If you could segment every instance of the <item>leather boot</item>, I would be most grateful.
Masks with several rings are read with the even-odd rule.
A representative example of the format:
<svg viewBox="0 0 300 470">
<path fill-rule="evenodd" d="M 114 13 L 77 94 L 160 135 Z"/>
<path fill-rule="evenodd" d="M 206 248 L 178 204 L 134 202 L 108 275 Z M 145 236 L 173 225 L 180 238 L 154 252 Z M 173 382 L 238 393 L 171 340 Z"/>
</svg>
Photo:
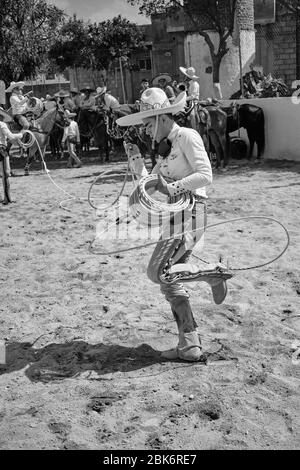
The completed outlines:
<svg viewBox="0 0 300 470">
<path fill-rule="evenodd" d="M 197 326 L 193 316 L 189 301 L 187 297 L 179 296 L 171 303 L 171 307 L 179 332 L 179 340 L 177 348 L 176 348 L 162 352 L 162 357 L 169 359 L 177 359 L 177 358 L 192 362 L 197 361 L 202 357 L 202 351 L 200 339 L 196 330 Z"/>
</svg>

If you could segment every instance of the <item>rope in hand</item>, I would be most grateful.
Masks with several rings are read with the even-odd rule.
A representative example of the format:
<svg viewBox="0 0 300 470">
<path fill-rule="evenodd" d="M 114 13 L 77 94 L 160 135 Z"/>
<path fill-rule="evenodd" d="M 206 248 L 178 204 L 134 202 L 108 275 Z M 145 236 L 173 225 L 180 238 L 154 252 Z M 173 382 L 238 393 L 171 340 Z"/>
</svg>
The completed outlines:
<svg viewBox="0 0 300 470">
<path fill-rule="evenodd" d="M 138 218 L 141 214 L 141 219 L 145 220 L 145 215 L 149 221 L 149 214 L 155 218 L 160 214 L 159 221 L 163 215 L 170 217 L 170 212 L 178 212 L 186 209 L 190 203 L 190 195 L 185 195 L 176 202 L 171 204 L 165 204 L 150 197 L 147 193 L 146 188 L 153 187 L 156 180 L 157 182 L 157 175 L 150 175 L 141 179 L 137 186 L 137 190 L 132 193 L 131 198 L 131 207 L 135 207 L 138 203 L 144 212 L 139 214 L 133 211 L 134 218 Z M 35 136 L 31 131 L 25 130 L 22 139 L 17 139 L 20 146 L 26 149 L 30 148 L 35 143 L 36 143 L 44 168 L 45 172 L 53 185 L 70 197 L 60 202 L 60 207 L 66 210 L 70 210 L 63 206 L 63 203 L 72 200 L 88 200 L 89 204 L 95 209 L 100 210 L 105 210 L 115 205 L 120 198 L 124 191 L 128 174 L 131 171 L 132 178 L 142 176 L 130 170 L 129 160 L 122 187 L 116 199 L 109 205 L 103 208 L 96 207 L 91 201 L 91 192 L 94 185 L 102 178 L 109 175 L 114 170 L 108 170 L 99 175 L 90 186 L 87 199 L 76 196 L 71 194 L 59 186 L 52 178 L 46 164 L 43 153 Z M 243 220 L 260 219 L 268 220 L 277 223 L 284 230 L 287 241 L 282 251 L 273 259 L 263 263 L 248 267 L 236 268 L 238 267 L 229 267 L 233 271 L 238 271 L 254 269 L 268 265 L 279 259 L 286 251 L 290 243 L 290 237 L 288 231 L 284 225 L 276 219 L 264 216 L 247 216 L 227 220 L 208 225 L 174 235 L 166 239 L 166 241 L 181 237 L 188 233 L 206 230 L 213 227 Z M 106 252 L 94 252 L 92 247 L 93 243 L 102 234 L 98 234 L 96 238 L 90 243 L 89 249 L 92 253 L 102 255 L 109 255 L 143 248 L 157 244 L 157 241 L 143 244 L 138 246 Z M 22 140 L 25 134 L 29 135 L 28 143 Z M 210 264 L 194 254 L 194 257 L 208 264 Z"/>
<path fill-rule="evenodd" d="M 156 220 L 160 223 L 164 217 L 170 217 L 172 213 L 181 212 L 187 209 L 191 202 L 191 194 L 187 193 L 176 202 L 171 204 L 165 204 L 152 198 L 147 192 L 148 188 L 156 186 L 158 175 L 149 175 L 140 179 L 135 189 L 129 198 L 131 216 L 142 224 L 146 225 L 150 222 L 155 226 Z M 266 262 L 251 266 L 245 267 L 228 267 L 232 271 L 239 271 L 259 268 L 270 264 L 279 259 L 286 251 L 290 243 L 290 237 L 288 231 L 284 225 L 275 218 L 264 216 L 245 216 L 231 219 L 207 225 L 191 230 L 185 231 L 164 239 L 166 241 L 182 237 L 186 234 L 209 229 L 221 225 L 237 222 L 243 220 L 268 220 L 276 223 L 283 229 L 286 237 L 286 243 L 283 249 L 277 256 Z M 115 225 L 116 221 L 96 236 L 96 238 L 90 243 L 89 250 L 92 254 L 105 255 L 111 255 L 143 248 L 157 244 L 158 240 L 133 247 L 103 252 L 95 251 L 93 247 L 94 242 L 110 228 Z M 130 167 L 128 162 L 127 169 L 122 188 L 117 197 L 109 207 L 112 207 L 119 199 L 123 192 Z M 195 258 L 207 264 L 211 264 L 195 254 L 192 254 Z M 132 175 L 138 177 L 142 176 L 131 171 Z M 128 218 L 128 213 L 122 219 L 118 220 L 119 224 L 124 218 Z M 93 184 L 101 178 L 100 174 Z"/>
</svg>

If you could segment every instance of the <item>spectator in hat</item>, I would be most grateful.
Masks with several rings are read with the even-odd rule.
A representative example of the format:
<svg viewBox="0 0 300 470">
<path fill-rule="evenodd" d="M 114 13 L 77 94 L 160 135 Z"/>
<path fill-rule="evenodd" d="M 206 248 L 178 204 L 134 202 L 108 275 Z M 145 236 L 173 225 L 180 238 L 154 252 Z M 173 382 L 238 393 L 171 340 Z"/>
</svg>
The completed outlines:
<svg viewBox="0 0 300 470">
<path fill-rule="evenodd" d="M 79 168 L 83 165 L 76 153 L 76 145 L 80 145 L 80 137 L 78 125 L 74 119 L 77 113 L 73 113 L 66 109 L 65 113 L 65 117 L 67 121 L 67 125 L 65 126 L 62 141 L 63 146 L 66 142 L 69 156 L 67 167 L 70 168 L 74 167 Z"/>
<path fill-rule="evenodd" d="M 32 95 L 33 92 L 31 90 L 25 97 L 22 90 L 26 82 L 21 81 L 17 82 L 12 81 L 9 86 L 5 91 L 7 93 L 11 92 L 10 102 L 12 111 L 12 114 L 15 121 L 20 124 L 23 129 L 29 129 L 30 124 L 25 116 L 25 114 L 28 110 L 27 104 L 30 99 L 28 95 Z"/>
<path fill-rule="evenodd" d="M 195 100 L 199 100 L 200 92 L 200 87 L 198 81 L 199 77 L 195 75 L 195 69 L 192 67 L 187 68 L 183 67 L 179 67 L 180 71 L 185 75 L 185 81 L 187 84 L 187 95 L 188 93 L 187 101 Z"/>
<path fill-rule="evenodd" d="M 64 90 L 60 90 L 59 92 L 55 93 L 55 95 L 54 95 L 57 99 L 58 100 L 57 102 L 59 106 L 63 107 L 64 110 L 69 110 L 67 111 L 74 112 L 75 110 L 75 105 L 71 98 L 70 99 L 70 94 L 69 92 Z"/>
<path fill-rule="evenodd" d="M 81 88 L 80 92 L 83 93 L 83 98 L 81 101 L 80 108 L 82 109 L 91 110 L 95 109 L 96 105 L 95 95 L 94 97 L 92 94 L 95 90 L 89 87 L 87 87 L 82 89 Z"/>
<path fill-rule="evenodd" d="M 199 84 L 197 80 L 199 77 L 195 75 L 195 69 L 192 67 L 187 68 L 183 67 L 179 67 L 180 71 L 185 75 L 185 81 L 187 85 L 187 103 L 194 102 L 199 102 L 200 88 Z M 191 111 L 190 117 L 191 121 L 191 125 L 193 129 L 197 130 L 197 112 L 195 108 Z"/>
<path fill-rule="evenodd" d="M 56 105 L 56 98 L 51 96 L 50 94 L 46 94 L 44 104 L 44 109 L 47 111 L 54 108 Z"/>
<path fill-rule="evenodd" d="M 12 133 L 9 129 L 7 123 L 13 121 L 10 115 L 4 111 L 4 109 L 0 106 L 0 171 L 2 178 L 3 187 L 4 193 L 4 198 L 2 203 L 6 205 L 12 202 L 10 191 L 9 176 L 10 176 L 9 153 L 8 141 L 14 141 L 23 137 L 23 131 L 18 133 Z"/>
<path fill-rule="evenodd" d="M 75 110 L 78 111 L 80 107 L 82 100 L 81 95 L 78 89 L 76 88 L 74 88 L 70 90 L 70 95 L 73 102 L 75 106 Z"/>
<path fill-rule="evenodd" d="M 170 103 L 173 103 L 175 99 L 175 94 L 173 89 L 171 85 L 172 83 L 172 78 L 167 74 L 160 74 L 152 80 L 152 86 L 161 88 L 165 93 Z"/>
<path fill-rule="evenodd" d="M 97 94 L 96 97 L 98 106 L 100 106 L 108 111 L 113 112 L 119 110 L 121 106 L 118 100 L 111 94 L 107 92 L 107 88 L 108 87 L 104 86 L 102 87 L 98 87 L 96 90 Z"/>
</svg>

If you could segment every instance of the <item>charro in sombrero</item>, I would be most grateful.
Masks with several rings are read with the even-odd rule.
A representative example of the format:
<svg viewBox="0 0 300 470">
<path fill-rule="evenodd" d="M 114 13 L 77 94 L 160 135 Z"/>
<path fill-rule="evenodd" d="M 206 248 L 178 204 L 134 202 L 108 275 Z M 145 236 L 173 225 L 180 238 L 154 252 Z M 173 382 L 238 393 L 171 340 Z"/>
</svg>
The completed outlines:
<svg viewBox="0 0 300 470">
<path fill-rule="evenodd" d="M 25 82 L 21 81 L 17 82 L 12 81 L 10 84 L 10 86 L 4 91 L 7 93 L 12 92 L 16 87 L 21 88 L 23 88 L 25 86 Z"/>
<path fill-rule="evenodd" d="M 0 115 L 2 119 L 2 122 L 9 123 L 9 122 L 13 122 L 13 119 L 11 115 L 6 112 L 3 108 L 3 107 L 0 106 Z"/>
<path fill-rule="evenodd" d="M 146 89 L 141 95 L 140 108 L 140 112 L 125 116 L 120 118 L 116 121 L 119 126 L 127 126 L 138 125 L 142 124 L 144 119 L 151 117 L 158 116 L 164 114 L 176 114 L 184 109 L 186 102 L 186 93 L 184 92 L 179 94 L 175 100 L 171 105 L 164 91 L 159 88 L 154 87 Z"/>
<path fill-rule="evenodd" d="M 159 81 L 164 80 L 165 80 L 167 84 L 171 84 L 172 80 L 171 76 L 169 74 L 163 73 L 153 78 L 152 82 L 152 86 L 155 87 L 157 87 L 159 85 Z"/>
<path fill-rule="evenodd" d="M 195 68 L 193 67 L 186 68 L 184 67 L 179 67 L 180 71 L 189 78 L 192 79 L 198 79 L 199 77 L 195 75 Z"/>
<path fill-rule="evenodd" d="M 100 96 L 105 93 L 106 93 L 107 89 L 107 87 L 105 86 L 101 87 L 97 87 L 96 91 L 98 96 Z"/>
</svg>

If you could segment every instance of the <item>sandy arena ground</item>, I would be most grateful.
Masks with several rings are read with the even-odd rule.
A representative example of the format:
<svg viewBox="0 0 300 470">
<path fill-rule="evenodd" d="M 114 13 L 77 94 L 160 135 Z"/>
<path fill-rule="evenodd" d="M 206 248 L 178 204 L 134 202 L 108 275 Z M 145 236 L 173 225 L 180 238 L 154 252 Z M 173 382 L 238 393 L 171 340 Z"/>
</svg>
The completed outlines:
<svg viewBox="0 0 300 470">
<path fill-rule="evenodd" d="M 21 169 L 16 169 L 17 177 L 11 179 L 11 190 L 16 203 L 0 207 L 0 337 L 6 344 L 6 364 L 0 365 L 0 449 L 188 449 L 300 449 L 299 394 L 300 364 L 298 357 L 300 322 L 300 244 L 299 221 L 300 189 L 300 163 L 272 162 L 257 165 L 243 161 L 231 164 L 228 170 L 215 172 L 213 185 L 209 190 L 209 223 L 249 215 L 263 215 L 276 218 L 288 228 L 291 239 L 289 250 L 278 261 L 262 268 L 237 272 L 235 277 L 228 282 L 229 294 L 221 306 L 213 304 L 209 286 L 203 282 L 189 285 L 192 306 L 198 323 L 207 362 L 192 364 L 176 361 L 162 361 L 159 352 L 176 344 L 176 329 L 171 312 L 158 287 L 148 281 L 145 272 L 152 248 L 109 256 L 97 256 L 88 251 L 89 242 L 95 237 L 96 216 L 85 200 L 65 203 L 68 211 L 58 207 L 65 195 L 54 186 L 37 163 L 30 177 L 25 177 Z M 214 263 L 221 253 L 231 266 L 242 267 L 263 263 L 276 256 L 285 246 L 285 234 L 279 226 L 264 221 L 252 220 L 220 226 L 207 232 L 205 258 Z M 126 162 L 115 162 L 105 165 L 91 159 L 80 169 L 65 169 L 66 162 L 49 162 L 50 174 L 57 184 L 72 194 L 86 198 L 90 184 L 103 168 L 126 168 Z M 95 188 L 98 201 L 111 202 L 123 183 L 117 178 Z"/>
</svg>

